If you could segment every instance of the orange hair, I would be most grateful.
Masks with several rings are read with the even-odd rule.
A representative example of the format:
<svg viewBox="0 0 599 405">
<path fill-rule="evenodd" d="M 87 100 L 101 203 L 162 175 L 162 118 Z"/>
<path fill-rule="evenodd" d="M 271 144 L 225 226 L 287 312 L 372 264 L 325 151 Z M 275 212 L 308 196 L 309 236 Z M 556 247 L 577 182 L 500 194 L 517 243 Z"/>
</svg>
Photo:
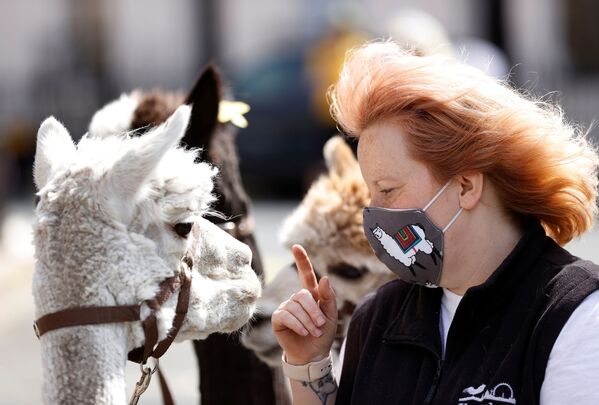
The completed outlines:
<svg viewBox="0 0 599 405">
<path fill-rule="evenodd" d="M 337 83 L 330 90 L 331 113 L 344 131 L 355 138 L 371 124 L 383 120 L 396 120 L 407 135 L 413 157 L 426 163 L 439 181 L 445 181 L 458 174 L 473 171 L 482 172 L 494 185 L 507 211 L 516 217 L 533 216 L 539 219 L 550 236 L 562 245 L 589 229 L 593 224 L 596 214 L 598 156 L 580 129 L 566 122 L 560 109 L 544 102 L 530 99 L 516 92 L 506 84 L 456 60 L 441 56 L 414 56 L 392 42 L 374 42 L 349 52 Z"/>
</svg>

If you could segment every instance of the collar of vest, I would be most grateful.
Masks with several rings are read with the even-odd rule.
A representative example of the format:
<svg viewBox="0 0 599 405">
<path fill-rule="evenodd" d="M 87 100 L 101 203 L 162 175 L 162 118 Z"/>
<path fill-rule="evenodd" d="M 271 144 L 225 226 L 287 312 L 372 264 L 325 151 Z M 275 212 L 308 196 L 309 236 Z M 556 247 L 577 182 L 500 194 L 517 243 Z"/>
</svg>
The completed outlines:
<svg viewBox="0 0 599 405">
<path fill-rule="evenodd" d="M 533 263 L 540 257 L 547 240 L 545 232 L 539 221 L 533 219 L 527 224 L 523 236 L 512 251 L 486 281 L 482 284 L 468 289 L 461 301 L 457 312 L 468 311 L 471 318 L 479 318 L 501 306 L 512 294 L 523 278 L 529 271 Z M 416 285 L 412 285 L 407 292 L 404 300 L 398 311 L 396 316 L 386 329 L 383 335 L 383 342 L 390 344 L 409 344 L 426 348 L 440 359 L 441 353 L 441 338 L 439 328 L 439 317 L 442 292 L 441 288 L 432 289 Z"/>
</svg>

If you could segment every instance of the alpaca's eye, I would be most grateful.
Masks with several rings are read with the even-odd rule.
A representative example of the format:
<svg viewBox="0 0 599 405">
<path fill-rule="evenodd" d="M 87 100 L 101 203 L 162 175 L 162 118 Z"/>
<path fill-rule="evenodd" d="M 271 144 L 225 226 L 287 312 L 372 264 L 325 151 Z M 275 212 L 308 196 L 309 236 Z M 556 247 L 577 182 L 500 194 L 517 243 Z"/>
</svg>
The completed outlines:
<svg viewBox="0 0 599 405">
<path fill-rule="evenodd" d="M 174 225 L 174 231 L 181 237 L 186 238 L 191 231 L 193 223 L 178 223 Z"/>
<path fill-rule="evenodd" d="M 357 268 L 348 264 L 337 264 L 339 265 L 332 266 L 328 268 L 329 274 L 334 275 L 338 277 L 350 280 L 355 280 L 360 278 L 366 273 L 366 269 L 362 268 Z"/>
</svg>

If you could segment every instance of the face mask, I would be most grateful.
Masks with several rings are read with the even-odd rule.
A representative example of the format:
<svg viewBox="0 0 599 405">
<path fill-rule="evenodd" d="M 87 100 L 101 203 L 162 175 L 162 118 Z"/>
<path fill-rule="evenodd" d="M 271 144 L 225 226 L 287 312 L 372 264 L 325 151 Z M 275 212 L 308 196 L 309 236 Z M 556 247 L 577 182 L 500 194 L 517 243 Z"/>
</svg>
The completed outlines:
<svg viewBox="0 0 599 405">
<path fill-rule="evenodd" d="M 443 235 L 463 211 L 461 207 L 443 229 L 439 229 L 429 218 L 425 212 L 434 203 L 450 184 L 450 179 L 423 209 L 389 209 L 374 207 L 368 207 L 363 210 L 365 235 L 376 256 L 394 273 L 401 279 L 405 281 L 429 287 L 437 287 L 441 277 L 443 262 L 444 241 Z"/>
</svg>

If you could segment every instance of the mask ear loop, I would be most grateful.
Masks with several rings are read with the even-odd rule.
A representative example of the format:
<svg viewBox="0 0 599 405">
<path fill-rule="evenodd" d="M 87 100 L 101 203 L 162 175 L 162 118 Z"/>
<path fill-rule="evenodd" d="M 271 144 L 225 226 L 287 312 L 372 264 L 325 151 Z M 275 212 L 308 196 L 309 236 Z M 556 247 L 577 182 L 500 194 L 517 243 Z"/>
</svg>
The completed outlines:
<svg viewBox="0 0 599 405">
<path fill-rule="evenodd" d="M 451 178 L 437 193 L 422 210 L 424 213 L 433 204 L 447 188 L 450 184 L 452 180 Z M 443 228 L 442 232 L 445 233 L 449 228 L 457 219 L 462 212 L 464 207 L 460 207 L 460 208 L 457 212 L 452 218 L 447 225 Z"/>
<path fill-rule="evenodd" d="M 450 226 L 457 220 L 458 216 L 462 213 L 463 209 L 463 207 L 460 207 L 460 208 L 447 225 L 443 228 L 442 232 L 445 233 Z"/>
<path fill-rule="evenodd" d="M 422 211 L 426 212 L 426 211 L 440 196 L 446 189 L 450 184 L 452 180 L 450 179 L 437 193 L 422 210 Z"/>
</svg>

